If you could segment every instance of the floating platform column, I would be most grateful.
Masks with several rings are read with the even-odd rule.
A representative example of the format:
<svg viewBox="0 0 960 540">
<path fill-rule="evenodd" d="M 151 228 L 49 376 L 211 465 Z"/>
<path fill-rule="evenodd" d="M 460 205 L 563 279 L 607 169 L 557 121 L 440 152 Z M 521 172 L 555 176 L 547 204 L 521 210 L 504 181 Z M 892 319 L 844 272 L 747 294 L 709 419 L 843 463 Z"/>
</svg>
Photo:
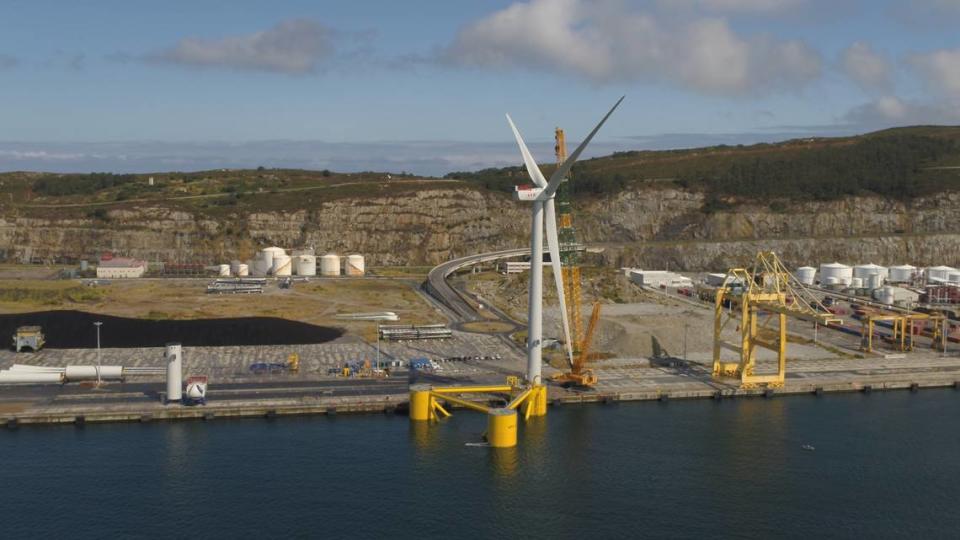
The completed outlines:
<svg viewBox="0 0 960 540">
<path fill-rule="evenodd" d="M 517 442 L 517 413 L 516 409 L 498 408 L 489 410 L 488 416 L 487 441 L 491 447 L 498 448 L 511 448 L 516 446 Z"/>
<path fill-rule="evenodd" d="M 431 385 L 418 384 L 410 386 L 410 393 L 409 416 L 411 421 L 429 421 L 431 417 L 433 397 L 431 395 Z"/>
<path fill-rule="evenodd" d="M 528 404 L 527 406 L 529 411 L 528 416 L 533 417 L 545 416 L 547 413 L 547 389 L 546 385 L 534 385 L 531 390 L 531 394 L 528 398 Z"/>
</svg>

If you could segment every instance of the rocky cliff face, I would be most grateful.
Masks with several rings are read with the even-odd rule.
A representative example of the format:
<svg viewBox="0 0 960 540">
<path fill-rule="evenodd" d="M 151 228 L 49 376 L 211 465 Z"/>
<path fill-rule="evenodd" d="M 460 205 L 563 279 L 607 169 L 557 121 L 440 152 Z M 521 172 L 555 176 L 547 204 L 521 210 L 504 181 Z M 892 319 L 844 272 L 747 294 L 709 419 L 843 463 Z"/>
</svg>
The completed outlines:
<svg viewBox="0 0 960 540">
<path fill-rule="evenodd" d="M 363 253 L 369 265 L 431 265 L 460 255 L 525 245 L 528 233 L 529 208 L 501 194 L 457 188 L 424 190 L 412 195 L 340 199 L 289 212 L 236 212 L 219 219 L 178 209 L 155 206 L 108 210 L 98 218 L 39 218 L 24 209 L 0 219 L 0 255 L 7 260 L 70 258 L 91 258 L 99 251 L 108 250 L 153 261 L 210 263 L 250 258 L 257 247 L 276 245 L 290 247 L 315 246 L 318 252 Z M 759 249 L 777 251 L 790 265 L 811 264 L 830 261 L 929 264 L 960 264 L 960 193 L 902 203 L 876 198 L 850 198 L 836 202 L 788 204 L 775 210 L 764 204 L 746 204 L 710 214 L 703 213 L 703 194 L 673 189 L 638 189 L 580 204 L 574 221 L 583 242 L 604 246 L 603 256 L 609 264 L 690 270 L 719 270 L 748 262 Z"/>
</svg>

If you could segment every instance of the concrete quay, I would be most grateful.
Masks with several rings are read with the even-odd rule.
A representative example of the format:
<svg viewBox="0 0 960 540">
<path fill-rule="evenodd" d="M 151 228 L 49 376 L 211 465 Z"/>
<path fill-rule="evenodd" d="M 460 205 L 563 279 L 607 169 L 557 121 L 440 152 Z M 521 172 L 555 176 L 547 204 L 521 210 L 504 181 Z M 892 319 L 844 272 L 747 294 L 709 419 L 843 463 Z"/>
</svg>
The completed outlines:
<svg viewBox="0 0 960 540">
<path fill-rule="evenodd" d="M 0 394 L 0 422 L 9 427 L 33 424 L 77 424 L 108 422 L 140 422 L 234 418 L 269 418 L 288 415 L 319 415 L 405 413 L 408 402 L 408 385 L 414 382 L 446 386 L 498 382 L 503 382 L 501 371 L 474 366 L 439 374 L 410 377 L 405 371 L 390 379 L 354 379 L 287 376 L 273 379 L 225 383 L 211 387 L 206 406 L 163 405 L 163 385 L 161 381 L 112 384 L 100 390 L 80 385 L 7 387 Z M 614 365 L 599 369 L 600 382 L 595 390 L 579 391 L 550 386 L 549 401 L 553 406 L 638 401 L 667 401 L 677 399 L 720 399 L 750 397 L 770 398 L 795 395 L 819 395 L 828 393 L 897 390 L 917 391 L 928 388 L 960 388 L 960 358 L 911 355 L 903 358 L 881 359 L 847 359 L 796 361 L 783 389 L 743 389 L 734 381 L 718 381 L 711 379 L 707 366 L 693 362 L 672 361 L 665 364 L 641 359 L 619 361 Z"/>
</svg>

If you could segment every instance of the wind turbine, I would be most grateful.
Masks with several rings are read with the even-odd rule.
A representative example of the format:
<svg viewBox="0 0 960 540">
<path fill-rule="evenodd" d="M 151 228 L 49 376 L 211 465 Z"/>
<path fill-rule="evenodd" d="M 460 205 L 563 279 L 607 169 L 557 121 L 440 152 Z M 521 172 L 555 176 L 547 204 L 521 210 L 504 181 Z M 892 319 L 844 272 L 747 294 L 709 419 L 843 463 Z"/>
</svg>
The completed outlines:
<svg viewBox="0 0 960 540">
<path fill-rule="evenodd" d="M 509 115 L 505 115 L 520 148 L 527 171 L 535 187 L 515 187 L 514 200 L 532 202 L 531 233 L 531 249 L 528 306 L 527 372 L 527 382 L 535 386 L 542 385 L 542 367 L 543 241 L 544 225 L 559 302 L 562 323 L 569 362 L 573 364 L 572 347 L 562 278 L 554 196 L 560 184 L 582 152 L 605 122 L 624 99 L 622 96 L 577 148 L 550 177 L 546 180 Z"/>
</svg>

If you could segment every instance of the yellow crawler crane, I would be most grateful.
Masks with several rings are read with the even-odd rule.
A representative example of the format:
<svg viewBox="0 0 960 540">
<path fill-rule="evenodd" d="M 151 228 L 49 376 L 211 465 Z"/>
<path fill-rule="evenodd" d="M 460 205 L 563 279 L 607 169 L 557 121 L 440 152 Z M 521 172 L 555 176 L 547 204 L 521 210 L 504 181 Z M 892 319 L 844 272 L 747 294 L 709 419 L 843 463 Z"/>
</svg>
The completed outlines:
<svg viewBox="0 0 960 540">
<path fill-rule="evenodd" d="M 715 307 L 713 365 L 713 377 L 739 377 L 742 388 L 754 388 L 760 385 L 775 388 L 783 386 L 786 372 L 787 316 L 823 325 L 839 324 L 843 321 L 837 318 L 786 269 L 774 252 L 759 252 L 752 271 L 742 268 L 731 269 L 716 294 Z M 761 347 L 777 352 L 777 373 L 767 374 L 756 374 L 756 347 Z M 723 331 L 731 325 L 735 320 L 741 337 L 736 344 L 723 341 Z M 721 355 L 723 348 L 739 354 L 738 362 L 722 362 Z M 777 322 L 776 331 L 767 327 L 774 318 Z"/>
<path fill-rule="evenodd" d="M 598 381 L 597 376 L 585 366 L 589 360 L 590 351 L 597 324 L 599 320 L 601 304 L 595 301 L 588 328 L 578 353 L 575 355 L 573 364 L 569 372 L 556 375 L 552 378 L 555 382 L 564 386 L 575 386 L 588 388 L 594 386 Z"/>
<path fill-rule="evenodd" d="M 582 316 L 581 272 L 577 247 L 576 233 L 572 221 L 572 191 L 571 180 L 572 174 L 568 174 L 561 184 L 557 194 L 558 212 L 558 235 L 561 246 L 562 275 L 564 288 L 564 294 L 567 301 L 567 309 L 571 327 L 571 341 L 572 351 L 575 356 L 583 349 L 584 335 Z M 558 127 L 555 130 L 555 154 L 558 168 L 566 161 L 567 155 L 564 130 Z"/>
</svg>

